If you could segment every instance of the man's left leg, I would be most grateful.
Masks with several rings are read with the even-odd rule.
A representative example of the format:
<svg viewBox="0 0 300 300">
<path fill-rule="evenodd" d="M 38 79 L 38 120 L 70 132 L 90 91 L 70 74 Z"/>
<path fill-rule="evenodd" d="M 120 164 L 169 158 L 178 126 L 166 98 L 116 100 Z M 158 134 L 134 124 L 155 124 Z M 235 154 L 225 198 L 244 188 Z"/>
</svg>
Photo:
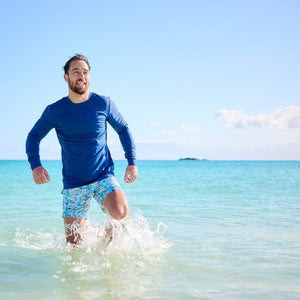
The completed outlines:
<svg viewBox="0 0 300 300">
<path fill-rule="evenodd" d="M 116 190 L 117 191 L 112 191 L 111 193 L 107 194 L 103 201 L 102 206 L 111 217 L 117 220 L 119 220 L 123 219 L 127 216 L 129 216 L 129 208 L 127 200 L 124 192 Z M 113 228 L 110 224 L 110 226 L 106 227 L 106 235 L 105 237 L 108 243 L 112 241 L 113 235 Z M 125 224 L 123 224 L 124 228 Z"/>
<path fill-rule="evenodd" d="M 125 193 L 123 192 L 122 188 L 115 177 L 111 176 L 104 179 L 96 183 L 98 186 L 94 192 L 94 197 L 98 203 L 99 203 L 103 210 L 107 212 L 113 219 L 119 220 L 125 218 L 129 213 L 129 208 Z"/>
<path fill-rule="evenodd" d="M 119 190 L 115 190 L 106 195 L 104 199 L 102 204 L 105 209 L 110 216 L 115 219 L 119 220 L 125 218 L 128 214 L 129 216 L 129 208 L 125 193 L 124 192 Z"/>
</svg>

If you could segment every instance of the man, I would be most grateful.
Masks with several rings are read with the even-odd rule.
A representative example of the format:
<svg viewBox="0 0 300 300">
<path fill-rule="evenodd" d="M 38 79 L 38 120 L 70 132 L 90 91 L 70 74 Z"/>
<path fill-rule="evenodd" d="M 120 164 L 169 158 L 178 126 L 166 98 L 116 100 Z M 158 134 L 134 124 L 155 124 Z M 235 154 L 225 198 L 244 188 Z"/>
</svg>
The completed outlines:
<svg viewBox="0 0 300 300">
<path fill-rule="evenodd" d="M 125 183 L 133 183 L 137 176 L 136 156 L 134 142 L 128 126 L 114 104 L 109 98 L 88 91 L 89 84 L 90 64 L 85 56 L 77 54 L 68 60 L 64 67 L 64 78 L 69 88 L 69 95 L 46 107 L 41 117 L 36 123 L 28 135 L 26 142 L 26 151 L 35 183 L 42 184 L 49 182 L 50 178 L 48 173 L 41 164 L 39 153 L 39 143 L 54 127 L 61 147 L 63 170 L 63 214 L 67 243 L 78 244 L 82 239 L 82 235 L 75 232 L 74 225 L 79 226 L 83 233 L 91 198 L 94 198 L 111 217 L 119 220 L 125 218 L 129 213 L 128 203 L 124 192 L 114 176 L 114 165 L 107 144 L 107 121 L 118 134 L 128 162 L 124 179 Z"/>
</svg>

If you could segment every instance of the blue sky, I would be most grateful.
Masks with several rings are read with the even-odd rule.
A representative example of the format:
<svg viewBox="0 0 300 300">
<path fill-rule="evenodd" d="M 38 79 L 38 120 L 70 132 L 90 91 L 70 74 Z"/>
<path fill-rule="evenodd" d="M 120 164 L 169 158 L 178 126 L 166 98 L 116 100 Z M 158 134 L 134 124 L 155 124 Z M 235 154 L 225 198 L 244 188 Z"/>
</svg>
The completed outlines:
<svg viewBox="0 0 300 300">
<path fill-rule="evenodd" d="M 2 64 L 1 80 L 2 84 L 0 119 L 1 130 L 0 159 L 25 159 L 24 145 L 27 134 L 46 106 L 67 95 L 67 86 L 63 79 L 62 67 L 67 59 L 75 53 L 82 53 L 88 57 L 92 66 L 90 77 L 90 90 L 111 97 L 129 124 L 135 139 L 139 159 L 177 159 L 183 157 L 193 157 L 220 160 L 300 159 L 300 1 L 281 1 L 232 1 L 220 0 L 204 1 L 200 0 L 104 1 L 99 0 L 85 1 L 10 1 L 2 2 L 0 23 Z M 41 159 L 60 159 L 60 149 L 54 131 L 41 142 Z M 113 157 L 120 160 L 124 157 L 117 135 L 110 129 L 109 142 Z"/>
</svg>

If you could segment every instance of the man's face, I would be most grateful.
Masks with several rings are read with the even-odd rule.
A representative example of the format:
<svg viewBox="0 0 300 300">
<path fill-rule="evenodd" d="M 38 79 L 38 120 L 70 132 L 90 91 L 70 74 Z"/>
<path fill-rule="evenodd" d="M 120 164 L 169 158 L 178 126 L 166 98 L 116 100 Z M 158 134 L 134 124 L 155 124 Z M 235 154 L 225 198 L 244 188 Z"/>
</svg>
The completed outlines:
<svg viewBox="0 0 300 300">
<path fill-rule="evenodd" d="M 65 74 L 64 78 L 68 83 L 70 90 L 71 90 L 75 93 L 81 95 L 88 91 L 89 83 L 89 68 L 85 61 L 81 60 L 75 60 L 71 62 L 68 74 Z"/>
</svg>

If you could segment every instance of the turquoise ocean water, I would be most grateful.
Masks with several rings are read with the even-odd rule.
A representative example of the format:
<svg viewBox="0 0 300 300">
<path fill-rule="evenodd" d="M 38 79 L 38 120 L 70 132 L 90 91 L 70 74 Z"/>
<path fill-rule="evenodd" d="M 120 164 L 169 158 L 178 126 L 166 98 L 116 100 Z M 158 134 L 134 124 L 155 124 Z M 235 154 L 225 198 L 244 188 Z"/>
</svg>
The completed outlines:
<svg viewBox="0 0 300 300">
<path fill-rule="evenodd" d="M 61 161 L 45 161 L 44 165 L 50 174 L 51 180 L 49 184 L 38 186 L 33 183 L 28 163 L 24 161 L 0 161 L 0 198 L 1 208 L 0 231 L 0 299 L 296 299 L 300 299 L 300 161 L 139 161 L 139 178 L 133 185 L 126 185 L 122 180 L 126 164 L 121 161 L 116 161 L 116 175 L 125 190 L 131 209 L 131 219 L 124 232 L 119 224 L 113 222 L 115 238 L 108 246 L 104 242 L 104 228 L 110 221 L 94 202 L 91 207 L 89 223 L 87 227 L 85 244 L 76 250 L 65 245 L 63 224 L 61 217 Z"/>
</svg>

